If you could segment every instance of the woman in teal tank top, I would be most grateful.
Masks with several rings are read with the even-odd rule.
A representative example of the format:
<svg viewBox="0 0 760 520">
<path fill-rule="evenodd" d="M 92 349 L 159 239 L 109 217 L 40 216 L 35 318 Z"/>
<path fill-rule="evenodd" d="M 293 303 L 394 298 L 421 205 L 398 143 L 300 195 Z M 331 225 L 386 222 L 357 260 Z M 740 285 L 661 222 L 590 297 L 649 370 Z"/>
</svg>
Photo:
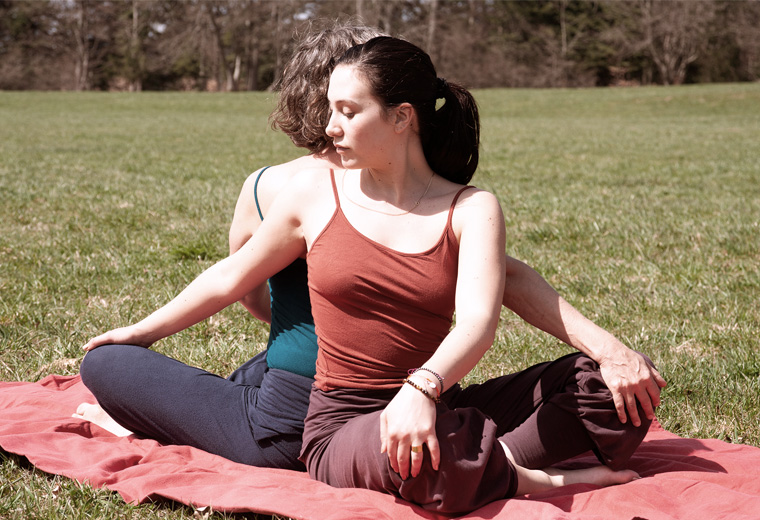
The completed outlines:
<svg viewBox="0 0 760 520">
<path fill-rule="evenodd" d="M 77 414 L 118 434 L 137 434 L 171 444 L 186 444 L 250 465 L 303 470 L 303 465 L 298 459 L 309 394 L 315 371 L 317 345 L 308 293 L 306 263 L 299 258 L 241 301 L 253 315 L 271 324 L 267 350 L 254 357 L 225 379 L 136 345 L 104 345 L 86 354 L 81 367 L 82 379 L 98 400 L 98 405 L 81 404 Z M 235 212 L 230 232 L 230 248 L 233 253 L 255 232 L 274 196 L 295 173 L 308 168 L 340 165 L 339 159 L 328 143 L 323 123 L 317 122 L 325 113 L 317 107 L 302 110 L 313 91 L 326 91 L 334 59 L 352 46 L 378 35 L 377 31 L 368 27 L 346 25 L 333 27 L 307 37 L 296 51 L 283 76 L 278 106 L 273 116 L 276 125 L 288 134 L 296 146 L 309 148 L 310 154 L 290 162 L 266 168 L 251 175 L 244 185 Z M 323 109 L 327 107 L 322 95 L 316 98 Z"/>
</svg>

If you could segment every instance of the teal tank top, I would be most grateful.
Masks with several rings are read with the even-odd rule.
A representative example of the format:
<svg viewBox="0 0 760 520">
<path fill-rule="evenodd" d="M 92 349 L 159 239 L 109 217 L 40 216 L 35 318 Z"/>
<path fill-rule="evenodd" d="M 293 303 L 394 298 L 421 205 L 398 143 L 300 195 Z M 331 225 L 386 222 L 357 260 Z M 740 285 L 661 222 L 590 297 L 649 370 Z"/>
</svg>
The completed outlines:
<svg viewBox="0 0 760 520">
<path fill-rule="evenodd" d="M 267 348 L 267 365 L 271 368 L 284 370 L 311 378 L 315 377 L 315 369 L 318 347 L 308 288 L 306 259 L 298 259 L 269 279 L 271 310 L 271 320 L 270 333 Z M 258 174 L 254 187 L 254 197 L 258 213 L 263 222 L 263 217 L 257 197 L 257 188 L 259 180 L 268 167 L 264 167 Z"/>
</svg>

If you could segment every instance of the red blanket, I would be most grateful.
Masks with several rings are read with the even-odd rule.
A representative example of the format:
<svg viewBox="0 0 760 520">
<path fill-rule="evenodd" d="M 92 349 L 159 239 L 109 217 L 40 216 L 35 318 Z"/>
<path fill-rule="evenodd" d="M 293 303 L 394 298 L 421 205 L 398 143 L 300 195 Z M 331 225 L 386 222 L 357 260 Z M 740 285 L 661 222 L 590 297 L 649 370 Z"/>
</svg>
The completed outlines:
<svg viewBox="0 0 760 520">
<path fill-rule="evenodd" d="M 5 451 L 25 456 L 39 469 L 117 491 L 128 502 L 141 502 L 159 497 L 197 506 L 210 506 L 218 511 L 275 514 L 302 519 L 346 519 L 363 518 L 414 519 L 435 517 L 415 506 L 385 494 L 355 489 L 337 489 L 311 480 L 304 473 L 249 467 L 186 446 L 163 446 L 151 440 L 116 437 L 98 427 L 71 417 L 79 402 L 95 402 L 78 377 L 50 376 L 37 383 L 0 383 L 0 445 Z M 586 485 L 571 486 L 544 493 L 492 503 L 462 518 L 515 519 L 667 519 L 712 520 L 723 518 L 734 520 L 760 518 L 760 449 L 713 440 L 684 439 L 666 431 L 655 423 L 630 464 L 644 478 L 624 485 L 599 489 Z M 571 465 L 596 463 L 591 455 L 575 459 Z"/>
</svg>

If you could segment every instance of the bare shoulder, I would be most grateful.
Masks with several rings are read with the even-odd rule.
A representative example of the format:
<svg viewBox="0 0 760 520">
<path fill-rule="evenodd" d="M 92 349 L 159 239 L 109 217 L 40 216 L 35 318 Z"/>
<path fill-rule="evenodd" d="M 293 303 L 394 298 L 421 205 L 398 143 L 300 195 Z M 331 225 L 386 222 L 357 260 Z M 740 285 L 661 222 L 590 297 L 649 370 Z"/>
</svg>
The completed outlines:
<svg viewBox="0 0 760 520">
<path fill-rule="evenodd" d="M 298 165 L 301 163 L 308 163 L 308 155 L 289 162 L 268 167 L 257 171 L 250 175 L 246 182 L 249 188 L 248 193 L 257 199 L 264 215 L 271 203 L 282 190 L 301 169 Z"/>
<path fill-rule="evenodd" d="M 335 212 L 335 200 L 333 195 L 330 168 L 310 168 L 297 172 L 282 190 L 272 204 L 270 215 L 276 219 L 288 219 L 295 223 L 301 230 L 308 246 L 313 241 Z"/>
<path fill-rule="evenodd" d="M 307 172 L 325 169 L 325 161 L 314 155 L 307 155 L 285 163 L 269 167 L 263 173 L 259 170 L 250 175 L 246 183 L 249 187 L 248 193 L 253 196 L 255 187 L 255 194 L 264 215 L 272 202 L 295 178 L 302 174 L 308 177 Z"/>
<path fill-rule="evenodd" d="M 317 201 L 322 194 L 332 193 L 331 169 L 322 167 L 314 167 L 312 168 L 306 168 L 294 173 L 286 184 L 280 191 L 282 198 L 289 198 L 296 201 L 300 204 L 307 205 Z"/>
<path fill-rule="evenodd" d="M 504 217 L 499 200 L 493 193 L 475 187 L 466 190 L 462 193 L 456 205 L 452 220 L 452 227 L 458 232 L 471 225 L 478 226 L 482 226 L 489 223 L 497 227 L 504 227 Z"/>
<path fill-rule="evenodd" d="M 501 205 L 494 193 L 475 187 L 463 191 L 457 203 L 456 209 L 469 214 L 488 215 L 497 212 L 501 217 Z"/>
</svg>

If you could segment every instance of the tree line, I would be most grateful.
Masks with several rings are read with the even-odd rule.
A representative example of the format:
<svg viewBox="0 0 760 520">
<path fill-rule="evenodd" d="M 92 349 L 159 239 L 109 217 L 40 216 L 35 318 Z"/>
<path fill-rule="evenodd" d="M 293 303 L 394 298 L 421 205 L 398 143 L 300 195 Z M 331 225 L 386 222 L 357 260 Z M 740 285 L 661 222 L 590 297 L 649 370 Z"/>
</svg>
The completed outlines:
<svg viewBox="0 0 760 520">
<path fill-rule="evenodd" d="M 549 1 L 449 0 L 0 0 L 0 89 L 75 90 L 185 90 L 226 91 L 265 90 L 274 86 L 295 44 L 303 34 L 329 21 L 357 21 L 415 42 L 431 54 L 440 74 L 473 88 L 504 87 L 579 87 L 613 85 L 756 81 L 760 76 L 760 2 L 749 0 L 553 0 Z"/>
</svg>

